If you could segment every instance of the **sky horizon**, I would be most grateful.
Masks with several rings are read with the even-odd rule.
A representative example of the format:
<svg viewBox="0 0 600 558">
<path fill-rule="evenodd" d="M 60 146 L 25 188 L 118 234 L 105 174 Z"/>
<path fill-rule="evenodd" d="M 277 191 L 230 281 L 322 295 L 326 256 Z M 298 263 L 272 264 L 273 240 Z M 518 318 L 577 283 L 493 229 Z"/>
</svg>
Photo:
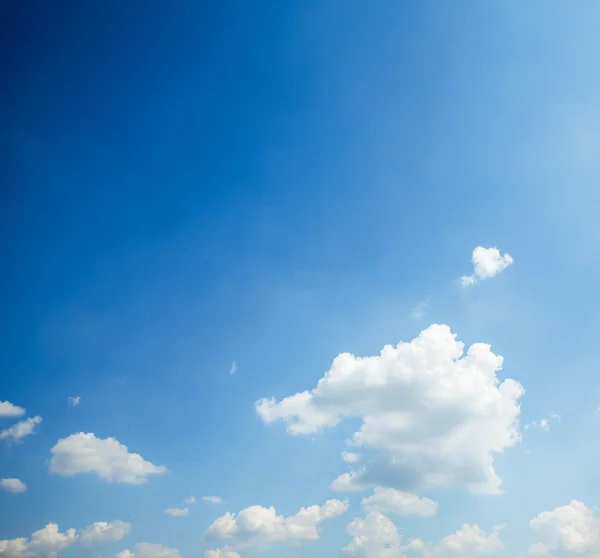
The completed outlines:
<svg viewBox="0 0 600 558">
<path fill-rule="evenodd" d="M 10 0 L 1 3 L 4 155 L 0 217 L 4 260 L 1 330 L 4 342 L 0 379 L 0 558 L 477 558 L 600 556 L 600 487 L 595 483 L 600 410 L 599 358 L 600 299 L 593 294 L 600 278 L 598 207 L 600 203 L 600 74 L 597 70 L 599 4 L 592 2 L 369 2 L 333 0 L 326 2 L 155 1 L 38 3 Z"/>
</svg>

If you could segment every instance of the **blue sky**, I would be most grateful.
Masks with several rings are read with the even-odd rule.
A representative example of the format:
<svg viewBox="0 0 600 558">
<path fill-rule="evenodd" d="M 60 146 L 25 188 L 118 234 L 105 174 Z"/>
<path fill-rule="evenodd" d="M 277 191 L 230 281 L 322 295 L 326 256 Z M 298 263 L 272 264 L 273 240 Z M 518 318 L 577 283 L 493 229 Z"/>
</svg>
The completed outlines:
<svg viewBox="0 0 600 558">
<path fill-rule="evenodd" d="M 599 5 L 595 2 L 361 2 L 353 0 L 317 2 L 23 2 L 8 0 L 1 4 L 2 135 L 1 246 L 3 250 L 0 399 L 13 405 L 0 406 L 0 479 L 20 479 L 26 490 L 9 481 L 0 492 L 0 557 L 18 558 L 51 554 L 110 558 L 127 549 L 139 558 L 186 558 L 229 547 L 206 558 L 462 556 L 597 555 L 600 551 L 600 492 L 597 482 L 600 387 L 598 380 L 600 200 L 600 74 L 597 67 Z M 291 410 L 281 400 L 315 388 L 339 353 L 376 357 L 386 344 L 411 343 L 424 330 L 448 339 L 430 324 L 445 324 L 466 347 L 485 342 L 504 364 L 486 376 L 483 363 L 463 368 L 443 352 L 441 369 L 427 347 L 411 360 L 389 364 L 392 375 L 408 369 L 434 379 L 409 397 L 402 381 L 372 395 L 375 408 L 367 411 L 369 373 L 356 372 L 361 389 L 350 404 L 343 386 Z M 399 437 L 424 429 L 436 434 L 411 449 L 387 440 L 352 448 L 345 443 L 373 413 Z M 372 455 L 370 485 L 361 492 L 337 492 L 329 486 L 343 472 L 364 470 L 340 457 L 343 450 Z M 488 470 L 478 459 L 511 428 L 514 435 L 488 454 L 502 491 L 476 495 L 466 482 Z M 483 396 L 499 393 L 494 377 L 519 381 L 526 391 L 500 411 Z M 477 247 L 500 249 L 483 253 L 496 275 L 464 286 L 460 278 L 473 273 L 472 252 Z M 392 457 L 411 470 L 413 481 L 372 471 Z M 6 430 L 37 415 L 43 419 L 29 436 Z M 404 432 L 395 420 L 414 406 L 414 428 Z M 287 432 L 294 421 L 315 419 L 314 428 L 296 435 Z M 299 508 L 318 505 L 295 538 Z M 453 446 L 450 440 L 463 428 L 483 433 Z M 360 505 L 377 490 L 396 504 Z M 448 373 L 439 408 L 430 399 Z M 467 402 L 449 397 L 455 388 L 471 392 Z M 63 538 L 48 530 L 27 542 L 49 523 L 56 523 Z M 256 402 L 274 397 L 274 405 L 262 414 Z M 172 517 L 163 510 L 188 508 L 187 517 Z M 469 391 L 468 377 L 490 380 Z M 366 548 L 352 547 L 353 536 L 365 536 Z M 273 507 L 280 519 L 251 506 Z M 223 503 L 204 502 L 202 496 L 219 496 Z M 515 261 L 501 270 L 505 252 Z"/>
</svg>

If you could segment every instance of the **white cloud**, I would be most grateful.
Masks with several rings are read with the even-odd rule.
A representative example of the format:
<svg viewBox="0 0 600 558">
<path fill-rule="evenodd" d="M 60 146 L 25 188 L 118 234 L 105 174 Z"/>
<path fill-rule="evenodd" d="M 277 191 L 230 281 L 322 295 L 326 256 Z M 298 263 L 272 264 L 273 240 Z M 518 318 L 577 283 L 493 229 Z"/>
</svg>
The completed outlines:
<svg viewBox="0 0 600 558">
<path fill-rule="evenodd" d="M 196 503 L 196 500 L 195 496 L 190 496 L 186 498 L 183 501 L 185 504 L 192 505 Z"/>
<path fill-rule="evenodd" d="M 445 486 L 464 487 L 475 493 L 499 493 L 501 481 L 494 469 L 493 456 L 519 442 L 519 401 L 524 392 L 519 382 L 510 379 L 500 380 L 496 373 L 502 369 L 503 359 L 492 352 L 488 344 L 474 343 L 465 354 L 463 343 L 459 342 L 447 326 L 433 324 L 412 341 L 384 347 L 380 355 L 361 358 L 345 352 L 336 357 L 330 369 L 313 390 L 295 394 L 277 402 L 273 399 L 262 399 L 256 403 L 257 412 L 265 423 L 282 420 L 292 435 L 308 434 L 334 427 L 346 418 L 360 417 L 362 425 L 350 441 L 353 446 L 374 449 L 374 453 L 361 459 L 361 467 L 338 478 L 331 488 L 380 486 L 412 491 Z"/>
<path fill-rule="evenodd" d="M 48 523 L 44 528 L 33 533 L 30 539 L 20 538 L 9 540 L 0 540 L 0 558 L 30 558 L 37 557 L 44 558 L 64 550 L 73 544 L 77 539 L 77 535 L 75 529 L 69 529 L 63 533 L 60 532 L 56 523 Z"/>
<path fill-rule="evenodd" d="M 124 550 L 118 553 L 116 558 L 181 558 L 178 549 L 173 549 L 162 545 L 142 542 L 135 545 L 135 549 L 134 553 L 129 550 Z"/>
<path fill-rule="evenodd" d="M 558 507 L 551 511 L 542 512 L 530 522 L 530 526 L 539 534 L 542 541 L 533 545 L 529 549 L 529 555 L 538 556 L 555 552 L 580 553 L 600 553 L 600 520 L 591 509 L 587 507 L 585 503 L 573 499 L 568 505 Z"/>
<path fill-rule="evenodd" d="M 27 549 L 27 540 L 24 538 L 18 538 L 10 540 L 0 540 L 0 558 L 27 558 L 34 555 Z"/>
<path fill-rule="evenodd" d="M 390 488 L 375 487 L 373 495 L 362 500 L 361 504 L 367 511 L 378 511 L 384 513 L 392 513 L 405 516 L 411 515 L 415 515 L 423 517 L 431 517 L 437 514 L 439 505 L 431 499 L 404 492 Z"/>
<path fill-rule="evenodd" d="M 341 455 L 343 460 L 348 463 L 352 463 L 350 464 L 356 463 L 360 460 L 360 456 L 359 454 L 347 451 L 343 451 Z"/>
<path fill-rule="evenodd" d="M 461 558 L 494 554 L 502 550 L 504 546 L 499 534 L 503 526 L 495 526 L 489 534 L 475 524 L 473 525 L 464 524 L 455 534 L 444 537 L 439 544 L 434 550 L 434 554 L 445 556 L 457 556 Z"/>
<path fill-rule="evenodd" d="M 241 556 L 230 547 L 225 547 L 225 548 L 213 550 L 209 550 L 205 552 L 205 558 L 241 558 Z"/>
<path fill-rule="evenodd" d="M 365 519 L 356 518 L 347 526 L 346 531 L 349 536 L 353 537 L 352 541 L 342 551 L 362 558 L 398 558 L 402 556 L 401 538 L 396 527 L 392 521 L 380 512 L 374 511 L 368 513 Z"/>
<path fill-rule="evenodd" d="M 455 533 L 445 537 L 437 544 L 427 544 L 419 539 L 411 539 L 404 546 L 395 524 L 387 517 L 378 511 L 370 511 L 364 519 L 356 518 L 347 527 L 347 533 L 354 538 L 349 545 L 342 550 L 347 553 L 363 558 L 400 558 L 407 552 L 421 553 L 424 558 L 450 557 L 467 558 L 494 554 L 503 549 L 503 544 L 498 535 L 503 526 L 494 527 L 489 534 L 476 525 L 464 525 Z"/>
<path fill-rule="evenodd" d="M 77 433 L 58 441 L 51 450 L 52 456 L 49 467 L 51 472 L 64 476 L 72 476 L 82 473 L 95 473 L 98 477 L 109 482 L 118 482 L 132 484 L 146 483 L 149 475 L 167 473 L 167 468 L 163 466 L 157 466 L 150 462 L 145 460 L 138 454 L 129 452 L 127 447 L 113 438 L 97 439 L 93 433 Z"/>
<path fill-rule="evenodd" d="M 478 246 L 473 250 L 472 257 L 472 262 L 474 267 L 474 271 L 472 275 L 460 277 L 463 286 L 473 285 L 479 281 L 491 278 L 500 273 L 515 262 L 507 252 L 502 256 L 497 248 L 485 248 Z"/>
<path fill-rule="evenodd" d="M 203 496 L 202 499 L 203 501 L 208 502 L 212 504 L 222 504 L 223 502 L 222 498 L 218 496 Z"/>
<path fill-rule="evenodd" d="M 68 405 L 75 407 L 79 405 L 81 400 L 80 396 L 74 396 L 72 397 L 68 397 L 68 400 L 67 398 Z"/>
<path fill-rule="evenodd" d="M 236 374 L 236 373 L 238 369 L 237 365 L 235 361 L 233 361 L 229 371 L 229 374 L 232 375 Z"/>
<path fill-rule="evenodd" d="M 131 524 L 120 521 L 114 521 L 110 523 L 97 522 L 83 529 L 78 532 L 72 528 L 60 533 L 57 523 L 48 523 L 44 528 L 33 533 L 30 539 L 20 538 L 9 540 L 0 540 L 0 558 L 51 558 L 61 551 L 65 550 L 77 542 L 87 550 L 118 541 L 130 532 Z"/>
<path fill-rule="evenodd" d="M 174 517 L 184 517 L 188 516 L 188 512 L 189 512 L 188 508 L 168 508 L 164 510 L 165 513 Z"/>
<path fill-rule="evenodd" d="M 16 478 L 4 478 L 0 480 L 0 487 L 9 492 L 14 493 L 21 493 L 27 491 L 27 486 L 20 479 Z"/>
<path fill-rule="evenodd" d="M 60 532 L 56 523 L 49 523 L 42 529 L 32 534 L 29 545 L 29 549 L 37 555 L 47 555 L 53 553 L 57 553 L 67 548 L 73 544 L 77 538 L 76 529 L 69 529 L 63 533 Z"/>
<path fill-rule="evenodd" d="M 362 484 L 357 481 L 358 474 L 353 471 L 343 473 L 330 484 L 330 489 L 335 491 L 344 492 L 360 492 L 369 488 L 369 484 Z"/>
<path fill-rule="evenodd" d="M 403 546 L 403 551 L 408 552 L 423 553 L 426 549 L 426 545 L 422 540 L 418 539 L 411 539 L 407 545 Z"/>
<path fill-rule="evenodd" d="M 10 427 L 5 429 L 0 432 L 0 439 L 12 440 L 18 442 L 24 437 L 35 433 L 34 432 L 35 426 L 42 422 L 42 416 L 35 416 L 16 423 Z"/>
<path fill-rule="evenodd" d="M 79 541 L 83 546 L 88 548 L 100 546 L 117 542 L 131 532 L 131 524 L 119 520 L 110 522 L 96 522 L 89 526 L 81 530 L 80 534 Z"/>
<path fill-rule="evenodd" d="M 15 405 L 8 401 L 0 401 L 0 417 L 17 417 L 25 415 L 25 409 L 21 407 Z"/>
<path fill-rule="evenodd" d="M 322 506 L 315 505 L 307 508 L 302 508 L 293 516 L 285 517 L 276 514 L 274 507 L 252 506 L 244 509 L 236 515 L 229 512 L 214 521 L 205 534 L 207 540 L 215 541 L 220 540 L 230 540 L 241 546 L 262 545 L 274 542 L 311 541 L 319 539 L 318 525 L 327 519 L 340 515 L 347 510 L 348 504 L 337 500 L 329 500 Z"/>
</svg>

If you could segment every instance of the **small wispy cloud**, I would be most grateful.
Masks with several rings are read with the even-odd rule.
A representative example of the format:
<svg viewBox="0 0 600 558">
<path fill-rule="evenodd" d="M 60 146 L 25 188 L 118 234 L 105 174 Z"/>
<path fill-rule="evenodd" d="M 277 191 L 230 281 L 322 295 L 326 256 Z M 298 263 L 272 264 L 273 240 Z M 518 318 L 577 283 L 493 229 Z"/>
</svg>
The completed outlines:
<svg viewBox="0 0 600 558">
<path fill-rule="evenodd" d="M 234 375 L 237 373 L 238 367 L 236 363 L 236 361 L 233 361 L 230 368 L 229 373 L 230 375 Z"/>
<path fill-rule="evenodd" d="M 71 396 L 73 397 L 68 397 L 67 402 L 68 400 L 68 405 L 75 407 L 79 405 L 81 400 L 81 397 L 79 396 Z"/>
<path fill-rule="evenodd" d="M 183 503 L 186 504 L 191 505 L 196 503 L 196 497 L 194 496 L 189 496 L 183 500 Z"/>
<path fill-rule="evenodd" d="M 531 428 L 538 428 L 544 430 L 545 432 L 549 432 L 552 423 L 556 423 L 560 422 L 561 417 L 557 413 L 553 413 L 547 418 L 543 418 L 538 421 L 534 420 L 524 426 L 524 430 L 528 430 Z"/>
<path fill-rule="evenodd" d="M 221 497 L 217 496 L 203 496 L 202 499 L 203 501 L 208 502 L 212 504 L 219 504 L 223 503 L 223 501 Z"/>
<path fill-rule="evenodd" d="M 514 263 L 514 259 L 507 252 L 502 256 L 497 248 L 486 248 L 479 246 L 472 251 L 472 262 L 474 267 L 474 271 L 472 275 L 465 276 L 461 277 L 461 282 L 464 287 L 475 284 L 479 281 L 491 278 L 502 272 L 508 267 Z"/>
<path fill-rule="evenodd" d="M 347 451 L 343 451 L 341 455 L 343 460 L 347 463 L 357 463 L 360 459 L 361 456 L 359 454 Z"/>
<path fill-rule="evenodd" d="M 421 302 L 412 310 L 411 315 L 412 319 L 418 320 L 424 316 L 427 312 L 430 306 L 430 297 L 427 297 L 427 299 Z"/>
<path fill-rule="evenodd" d="M 185 517 L 187 516 L 189 511 L 188 508 L 168 508 L 164 510 L 165 513 L 174 517 Z"/>
<path fill-rule="evenodd" d="M 12 440 L 18 442 L 24 437 L 33 434 L 36 426 L 42 422 L 42 416 L 35 416 L 16 423 L 12 426 L 0 432 L 0 439 Z"/>
</svg>

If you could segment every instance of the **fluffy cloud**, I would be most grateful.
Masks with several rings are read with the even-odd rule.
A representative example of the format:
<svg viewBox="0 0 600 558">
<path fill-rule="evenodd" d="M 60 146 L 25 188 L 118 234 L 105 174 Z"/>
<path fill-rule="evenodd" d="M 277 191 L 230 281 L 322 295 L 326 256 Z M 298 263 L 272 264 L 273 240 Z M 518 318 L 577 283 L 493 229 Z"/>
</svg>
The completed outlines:
<svg viewBox="0 0 600 558">
<path fill-rule="evenodd" d="M 66 549 L 74 543 L 77 539 L 77 535 L 75 529 L 70 529 L 63 533 L 60 532 L 57 524 L 53 523 L 49 523 L 42 529 L 33 533 L 30 539 L 20 538 L 9 540 L 0 540 L 0 558 L 22 558 L 45 557 L 52 555 Z"/>
<path fill-rule="evenodd" d="M 352 471 L 350 472 L 343 473 L 332 482 L 330 486 L 330 489 L 341 492 L 360 492 L 366 490 L 370 486 L 367 484 L 363 484 L 356 480 L 359 475 L 356 472 Z"/>
<path fill-rule="evenodd" d="M 42 529 L 32 534 L 29 549 L 35 554 L 41 556 L 59 552 L 71 546 L 77 538 L 76 529 L 69 529 L 63 533 L 60 532 L 56 523 L 49 523 Z"/>
<path fill-rule="evenodd" d="M 237 365 L 235 361 L 233 361 L 231 366 L 229 372 L 230 375 L 234 375 L 236 374 L 238 369 Z"/>
<path fill-rule="evenodd" d="M 426 544 L 422 540 L 418 539 L 411 539 L 408 544 L 403 547 L 404 552 L 426 553 Z"/>
<path fill-rule="evenodd" d="M 72 397 L 68 397 L 68 400 L 67 398 L 68 405 L 75 407 L 79 405 L 81 400 L 80 396 L 74 396 Z"/>
<path fill-rule="evenodd" d="M 192 505 L 196 503 L 196 499 L 195 496 L 190 496 L 186 498 L 183 501 L 185 504 Z"/>
<path fill-rule="evenodd" d="M 499 536 L 501 526 L 496 527 L 488 534 L 477 525 L 464 525 L 455 533 L 445 537 L 437 544 L 427 544 L 419 539 L 412 539 L 404 546 L 394 523 L 387 517 L 378 511 L 370 511 L 364 519 L 356 518 L 347 527 L 347 533 L 353 538 L 349 545 L 344 548 L 344 552 L 363 558 L 400 558 L 407 552 L 419 553 L 425 558 L 437 558 L 454 557 L 467 558 L 494 554 L 504 548 Z"/>
<path fill-rule="evenodd" d="M 110 523 L 97 522 L 81 530 L 79 534 L 73 528 L 61 533 L 57 524 L 49 523 L 42 529 L 33 533 L 30 539 L 20 538 L 9 540 L 0 540 L 0 558 L 44 558 L 52 556 L 68 548 L 76 542 L 86 549 L 96 548 L 100 546 L 118 541 L 130 532 L 131 524 L 120 521 L 114 521 Z"/>
<path fill-rule="evenodd" d="M 181 558 L 178 549 L 174 549 L 158 544 L 145 543 L 144 542 L 135 544 L 135 552 L 131 552 L 130 550 L 123 550 L 117 554 L 116 558 Z"/>
<path fill-rule="evenodd" d="M 529 555 L 534 556 L 540 556 L 556 552 L 579 553 L 600 553 L 600 519 L 581 501 L 573 500 L 567 505 L 558 507 L 551 511 L 542 512 L 530 522 L 530 527 L 537 532 L 543 540 L 529 547 Z"/>
<path fill-rule="evenodd" d="M 149 475 L 167 473 L 167 468 L 163 466 L 157 466 L 150 462 L 145 460 L 138 454 L 129 452 L 127 447 L 113 438 L 102 439 L 97 437 L 92 433 L 78 433 L 58 441 L 51 450 L 52 456 L 49 467 L 51 472 L 64 476 L 72 476 L 82 473 L 94 473 L 100 478 L 109 482 L 118 482 L 132 484 L 146 483 Z"/>
<path fill-rule="evenodd" d="M 221 497 L 217 496 L 203 496 L 202 499 L 203 501 L 214 504 L 219 504 L 223 503 L 223 501 Z"/>
<path fill-rule="evenodd" d="M 276 514 L 274 507 L 251 506 L 241 511 L 237 516 L 229 512 L 214 521 L 205 534 L 207 540 L 231 540 L 239 545 L 246 546 L 263 544 L 282 541 L 313 541 L 319 539 L 318 525 L 325 520 L 343 514 L 347 509 L 347 503 L 336 500 L 329 500 L 322 506 L 315 505 L 307 508 L 302 508 L 293 516 L 285 517 Z"/>
<path fill-rule="evenodd" d="M 225 548 L 213 550 L 209 550 L 205 552 L 205 558 L 241 558 L 241 556 L 230 547 L 225 547 Z"/>
<path fill-rule="evenodd" d="M 363 499 L 361 503 L 364 508 L 369 511 L 378 511 L 384 513 L 392 513 L 405 516 L 410 515 L 415 515 L 423 517 L 431 517 L 437 514 L 439 505 L 431 499 L 389 488 L 375 487 L 373 495 Z"/>
<path fill-rule="evenodd" d="M 164 510 L 165 513 L 174 517 L 185 517 L 187 516 L 189 511 L 188 508 L 168 508 Z"/>
<path fill-rule="evenodd" d="M 473 250 L 472 257 L 472 262 L 474 267 L 474 271 L 472 275 L 461 277 L 461 281 L 464 286 L 475 284 L 479 281 L 491 278 L 500 273 L 515 262 L 507 252 L 502 256 L 497 248 L 485 248 L 478 246 Z"/>
<path fill-rule="evenodd" d="M 457 556 L 463 558 L 493 554 L 502 550 L 504 546 L 499 535 L 502 526 L 495 526 L 489 534 L 477 525 L 472 525 L 464 524 L 457 532 L 442 539 L 439 544 L 434 550 L 434 555 L 449 556 Z"/>
<path fill-rule="evenodd" d="M 125 536 L 131 532 L 131 524 L 120 521 L 113 521 L 111 522 L 96 522 L 86 528 L 81 530 L 80 537 L 80 543 L 87 548 L 95 547 L 116 542 L 120 540 Z"/>
<path fill-rule="evenodd" d="M 376 451 L 361 458 L 359 469 L 344 474 L 333 483 L 332 488 L 345 489 L 379 486 L 411 491 L 444 486 L 464 487 L 475 493 L 499 493 L 501 481 L 494 469 L 493 456 L 519 442 L 519 401 L 524 392 L 519 382 L 510 379 L 500 380 L 496 374 L 502 369 L 503 359 L 492 352 L 488 344 L 474 343 L 465 354 L 465 348 L 447 326 L 433 324 L 412 341 L 384 347 L 380 355 L 362 358 L 346 353 L 337 356 L 329 370 L 313 390 L 295 394 L 281 400 L 263 399 L 256 403 L 257 412 L 265 423 L 283 420 L 289 433 L 295 435 L 314 433 L 335 426 L 346 418 L 359 417 L 363 423 L 350 442 L 356 447 L 365 447 Z"/>
<path fill-rule="evenodd" d="M 21 493 L 27 491 L 27 486 L 20 479 L 16 478 L 4 478 L 0 480 L 0 487 L 9 492 L 14 493 Z"/>
<path fill-rule="evenodd" d="M 402 554 L 401 540 L 396 527 L 392 521 L 381 513 L 376 511 L 373 511 L 368 513 L 365 519 L 357 518 L 352 521 L 347 527 L 346 531 L 349 536 L 353 537 L 352 541 L 342 550 L 346 553 L 363 558 L 399 558 Z"/>
<path fill-rule="evenodd" d="M 24 437 L 35 433 L 34 432 L 35 426 L 42 422 L 42 417 L 36 416 L 16 423 L 10 427 L 5 429 L 0 432 L 0 439 L 12 440 L 18 442 Z"/>
<path fill-rule="evenodd" d="M 24 538 L 16 538 L 18 539 L 6 540 L 0 540 L 0 558 L 27 558 L 34 555 L 27 550 L 27 540 Z"/>
<path fill-rule="evenodd" d="M 0 417 L 17 417 L 25 415 L 25 409 L 21 407 L 15 405 L 8 401 L 0 401 Z"/>
</svg>

